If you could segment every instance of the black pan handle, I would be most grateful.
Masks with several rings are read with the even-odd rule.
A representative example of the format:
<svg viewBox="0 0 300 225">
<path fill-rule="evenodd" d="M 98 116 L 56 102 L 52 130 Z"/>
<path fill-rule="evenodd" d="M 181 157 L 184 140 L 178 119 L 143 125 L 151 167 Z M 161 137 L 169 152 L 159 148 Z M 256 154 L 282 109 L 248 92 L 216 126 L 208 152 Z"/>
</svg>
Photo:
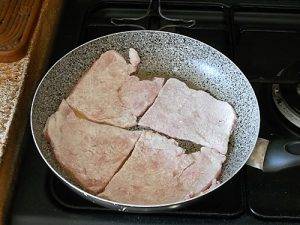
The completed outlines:
<svg viewBox="0 0 300 225">
<path fill-rule="evenodd" d="M 279 139 L 277 140 L 272 140 L 269 144 L 266 153 L 263 166 L 263 171 L 268 172 L 274 172 L 296 166 L 300 166 L 300 139 Z"/>
</svg>

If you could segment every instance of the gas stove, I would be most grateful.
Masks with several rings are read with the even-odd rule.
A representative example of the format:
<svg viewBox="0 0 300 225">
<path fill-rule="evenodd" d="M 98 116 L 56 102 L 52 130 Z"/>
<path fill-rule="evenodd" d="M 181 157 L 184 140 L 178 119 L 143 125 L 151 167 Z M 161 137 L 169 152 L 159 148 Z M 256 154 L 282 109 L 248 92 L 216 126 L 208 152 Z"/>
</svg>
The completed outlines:
<svg viewBox="0 0 300 225">
<path fill-rule="evenodd" d="M 158 29 L 183 34 L 199 40 L 208 44 L 217 49 L 232 59 L 246 75 L 255 90 L 261 110 L 261 122 L 260 137 L 268 139 L 279 137 L 300 137 L 300 130 L 280 108 L 274 96 L 276 89 L 280 88 L 288 97 L 287 102 L 298 116 L 299 95 L 296 83 L 299 82 L 299 75 L 294 77 L 279 76 L 300 58 L 300 4 L 296 1 L 256 1 L 167 1 L 161 1 L 160 15 L 157 10 L 159 1 L 154 1 L 151 9 L 147 12 L 149 1 L 100 1 L 75 0 L 66 1 L 49 66 L 73 48 L 89 40 L 112 33 L 123 31 L 141 29 Z M 206 196 L 199 201 L 185 208 L 173 211 L 150 214 L 132 214 L 113 211 L 90 203 L 74 193 L 52 174 L 40 157 L 35 147 L 28 128 L 28 134 L 24 140 L 23 150 L 24 154 L 16 190 L 7 224 L 40 224 L 176 224 L 268 224 L 274 222 L 278 224 L 290 224 L 300 222 L 300 177 L 299 168 L 292 168 L 278 173 L 264 173 L 258 170 L 246 166 L 229 182 L 214 192 Z M 141 18 L 137 20 L 123 19 L 125 18 Z"/>
</svg>

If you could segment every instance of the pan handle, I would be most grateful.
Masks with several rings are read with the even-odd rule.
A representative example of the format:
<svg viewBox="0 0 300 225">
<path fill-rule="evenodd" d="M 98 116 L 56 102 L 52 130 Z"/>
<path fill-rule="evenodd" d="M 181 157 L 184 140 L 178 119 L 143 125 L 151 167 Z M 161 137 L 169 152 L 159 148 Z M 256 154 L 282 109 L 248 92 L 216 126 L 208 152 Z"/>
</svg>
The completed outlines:
<svg viewBox="0 0 300 225">
<path fill-rule="evenodd" d="M 264 160 L 263 167 L 263 171 L 266 172 L 274 172 L 296 166 L 300 166 L 300 140 L 298 139 L 276 139 L 278 140 L 273 140 L 269 142 Z"/>
</svg>

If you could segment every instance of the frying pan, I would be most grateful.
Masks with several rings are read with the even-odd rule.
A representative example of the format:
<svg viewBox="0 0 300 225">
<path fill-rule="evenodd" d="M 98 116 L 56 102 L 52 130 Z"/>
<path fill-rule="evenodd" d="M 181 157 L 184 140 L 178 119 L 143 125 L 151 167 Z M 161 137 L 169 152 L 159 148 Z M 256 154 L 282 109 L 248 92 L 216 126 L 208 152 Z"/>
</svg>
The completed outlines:
<svg viewBox="0 0 300 225">
<path fill-rule="evenodd" d="M 105 199 L 89 194 L 69 178 L 60 167 L 54 157 L 50 146 L 46 141 L 43 135 L 43 131 L 47 118 L 56 111 L 62 99 L 66 98 L 81 76 L 101 54 L 108 50 L 114 49 L 126 57 L 130 48 L 136 49 L 141 58 L 141 65 L 137 76 L 158 76 L 162 73 L 164 77 L 174 77 L 190 84 L 195 88 L 207 91 L 217 98 L 232 104 L 237 114 L 237 123 L 230 140 L 229 150 L 227 154 L 227 159 L 223 166 L 220 179 L 221 183 L 216 189 L 221 187 L 241 169 L 247 161 L 255 146 L 258 136 L 260 124 L 260 118 L 259 109 L 256 97 L 252 88 L 245 76 L 233 62 L 221 53 L 208 45 L 191 38 L 177 34 L 159 31 L 132 31 L 112 34 L 95 39 L 78 47 L 67 54 L 52 66 L 39 84 L 34 97 L 31 110 L 31 127 L 34 141 L 41 156 L 52 171 L 73 190 L 85 198 L 97 204 L 123 211 L 140 212 L 150 212 L 167 209 L 177 208 L 202 198 L 206 195 L 200 195 L 188 200 L 184 200 L 170 204 L 152 205 L 143 205 L 123 204 Z"/>
</svg>

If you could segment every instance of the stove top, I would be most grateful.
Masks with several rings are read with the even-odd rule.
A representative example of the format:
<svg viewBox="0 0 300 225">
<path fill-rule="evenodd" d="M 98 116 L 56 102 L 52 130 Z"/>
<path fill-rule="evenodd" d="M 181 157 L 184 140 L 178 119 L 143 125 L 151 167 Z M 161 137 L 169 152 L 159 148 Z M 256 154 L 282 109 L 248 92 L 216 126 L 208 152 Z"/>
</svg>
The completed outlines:
<svg viewBox="0 0 300 225">
<path fill-rule="evenodd" d="M 221 188 L 215 193 L 211 195 L 207 196 L 202 200 L 187 207 L 173 211 L 161 212 L 157 214 L 164 215 L 172 215 L 189 216 L 193 215 L 198 216 L 207 216 L 228 218 L 238 216 L 244 212 L 244 205 L 245 203 L 243 183 L 241 181 L 242 177 L 239 175 L 234 177 L 228 184 Z M 50 182 L 50 192 L 53 197 L 62 207 L 76 211 L 85 211 L 86 213 L 91 212 L 108 212 L 112 210 L 99 206 L 92 203 L 82 198 L 75 193 L 71 191 L 64 183 L 55 177 L 55 175 L 51 175 Z"/>
<path fill-rule="evenodd" d="M 246 166 L 229 182 L 216 191 L 210 194 L 194 204 L 183 209 L 153 214 L 132 214 L 117 212 L 90 203 L 74 193 L 52 174 L 40 157 L 34 145 L 28 128 L 28 135 L 25 139 L 23 160 L 9 219 L 7 224 L 40 224 L 183 224 L 268 224 L 276 221 L 276 224 L 289 224 L 299 222 L 300 218 L 300 179 L 299 167 L 272 174 L 262 172 Z M 197 39 L 214 47 L 232 59 L 241 69 L 250 81 L 256 93 L 261 111 L 261 124 L 260 137 L 271 139 L 278 137 L 300 137 L 300 130 L 282 116 L 275 106 L 272 96 L 272 85 L 279 71 L 296 61 L 300 59 L 300 4 L 296 1 L 285 1 L 284 4 L 277 1 L 211 1 L 207 2 L 197 1 L 170 1 L 164 0 L 161 4 L 163 15 L 170 18 L 196 21 L 192 28 L 184 27 L 165 26 L 162 30 L 183 34 Z M 142 23 L 142 27 L 127 25 L 117 26 L 111 23 L 111 18 L 141 17 L 147 12 L 148 1 L 111 1 L 75 0 L 66 2 L 57 35 L 51 60 L 49 67 L 64 54 L 79 45 L 94 38 L 116 32 L 145 28 L 150 29 L 159 29 L 165 25 L 165 22 L 155 15 Z"/>
</svg>

